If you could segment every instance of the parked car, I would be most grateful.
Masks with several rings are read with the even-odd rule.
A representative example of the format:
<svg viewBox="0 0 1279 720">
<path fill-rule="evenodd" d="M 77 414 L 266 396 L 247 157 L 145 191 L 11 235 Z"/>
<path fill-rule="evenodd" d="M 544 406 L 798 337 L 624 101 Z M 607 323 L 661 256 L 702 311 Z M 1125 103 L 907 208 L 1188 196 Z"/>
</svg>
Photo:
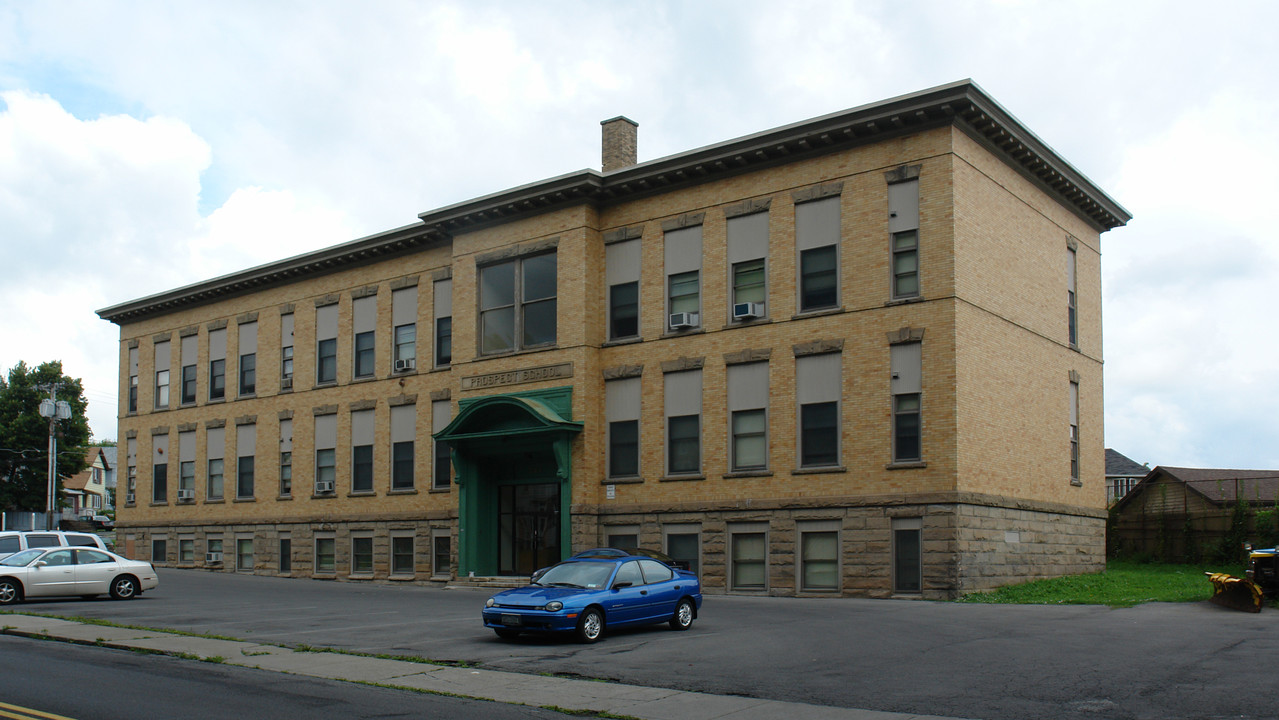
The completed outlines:
<svg viewBox="0 0 1279 720">
<path fill-rule="evenodd" d="M 104 515 L 94 515 L 90 520 L 98 529 L 105 530 L 109 530 L 114 529 L 114 521 L 111 517 Z"/>
<path fill-rule="evenodd" d="M 33 548 L 67 546 L 78 547 L 95 547 L 102 550 L 109 550 L 102 538 L 92 533 L 61 531 L 0 531 L 0 559 L 21 550 Z"/>
<path fill-rule="evenodd" d="M 502 638 L 509 639 L 524 633 L 572 633 L 583 643 L 595 643 L 610 629 L 667 622 L 674 630 L 687 630 L 698 615 L 702 602 L 700 583 L 695 574 L 671 567 L 648 557 L 638 557 L 627 554 L 620 557 L 574 557 L 549 568 L 531 585 L 502 592 L 488 599 L 482 613 L 484 624 Z"/>
<path fill-rule="evenodd" d="M 158 586 L 158 577 L 151 563 L 130 560 L 105 550 L 83 547 L 55 547 L 22 550 L 0 560 L 0 605 L 7 605 L 34 598 L 65 596 L 94 596 L 109 593 L 113 598 L 123 600 L 132 599 Z"/>
</svg>

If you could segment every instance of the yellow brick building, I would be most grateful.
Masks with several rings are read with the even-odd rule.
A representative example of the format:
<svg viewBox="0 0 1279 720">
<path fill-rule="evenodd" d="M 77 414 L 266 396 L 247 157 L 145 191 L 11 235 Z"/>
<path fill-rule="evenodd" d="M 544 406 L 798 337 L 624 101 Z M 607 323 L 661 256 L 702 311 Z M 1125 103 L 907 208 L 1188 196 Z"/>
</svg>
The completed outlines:
<svg viewBox="0 0 1279 720">
<path fill-rule="evenodd" d="M 120 327 L 122 465 L 117 525 L 126 553 L 162 564 L 298 577 L 439 582 L 523 575 L 584 548 L 602 545 L 656 547 L 698 570 L 709 593 L 948 597 L 1024 579 L 1094 570 L 1103 565 L 1105 494 L 1102 412 L 1100 233 L 1128 222 L 1130 215 L 971 82 L 959 82 L 644 163 L 636 163 L 636 124 L 623 117 L 603 122 L 603 171 L 585 170 L 428 212 L 406 227 L 98 311 Z"/>
</svg>

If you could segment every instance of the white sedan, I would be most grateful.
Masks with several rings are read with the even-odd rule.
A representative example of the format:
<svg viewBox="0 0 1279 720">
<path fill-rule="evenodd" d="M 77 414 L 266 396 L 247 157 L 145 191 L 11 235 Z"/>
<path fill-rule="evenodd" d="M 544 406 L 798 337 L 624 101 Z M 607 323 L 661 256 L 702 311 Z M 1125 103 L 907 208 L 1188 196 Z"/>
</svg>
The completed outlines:
<svg viewBox="0 0 1279 720">
<path fill-rule="evenodd" d="M 71 547 L 25 549 L 0 560 L 0 606 L 40 597 L 77 596 L 94 596 L 108 593 L 115 599 L 132 599 L 158 586 L 158 577 L 151 563 L 130 560 L 102 549 Z"/>
</svg>

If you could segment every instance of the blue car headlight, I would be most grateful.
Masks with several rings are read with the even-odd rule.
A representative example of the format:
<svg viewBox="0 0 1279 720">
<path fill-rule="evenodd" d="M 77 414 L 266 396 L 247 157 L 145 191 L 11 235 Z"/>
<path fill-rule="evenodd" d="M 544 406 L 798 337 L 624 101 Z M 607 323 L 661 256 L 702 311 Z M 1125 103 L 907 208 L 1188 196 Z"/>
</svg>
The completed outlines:
<svg viewBox="0 0 1279 720">
<path fill-rule="evenodd" d="M 563 603 L 559 601 L 551 601 L 545 605 L 543 609 L 548 612 L 557 612 L 563 608 Z"/>
<path fill-rule="evenodd" d="M 489 608 L 494 607 L 496 603 L 494 598 L 490 597 L 486 602 L 485 606 Z"/>
</svg>

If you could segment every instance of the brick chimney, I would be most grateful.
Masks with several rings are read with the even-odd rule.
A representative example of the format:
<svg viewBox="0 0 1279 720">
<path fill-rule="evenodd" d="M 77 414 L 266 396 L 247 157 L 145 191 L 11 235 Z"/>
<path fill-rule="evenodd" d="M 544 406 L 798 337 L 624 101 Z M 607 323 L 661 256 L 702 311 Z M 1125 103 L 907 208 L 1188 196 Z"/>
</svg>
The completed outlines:
<svg viewBox="0 0 1279 720">
<path fill-rule="evenodd" d="M 606 173 L 632 166 L 637 164 L 637 123 L 623 116 L 619 116 L 602 122 L 602 171 Z"/>
</svg>

